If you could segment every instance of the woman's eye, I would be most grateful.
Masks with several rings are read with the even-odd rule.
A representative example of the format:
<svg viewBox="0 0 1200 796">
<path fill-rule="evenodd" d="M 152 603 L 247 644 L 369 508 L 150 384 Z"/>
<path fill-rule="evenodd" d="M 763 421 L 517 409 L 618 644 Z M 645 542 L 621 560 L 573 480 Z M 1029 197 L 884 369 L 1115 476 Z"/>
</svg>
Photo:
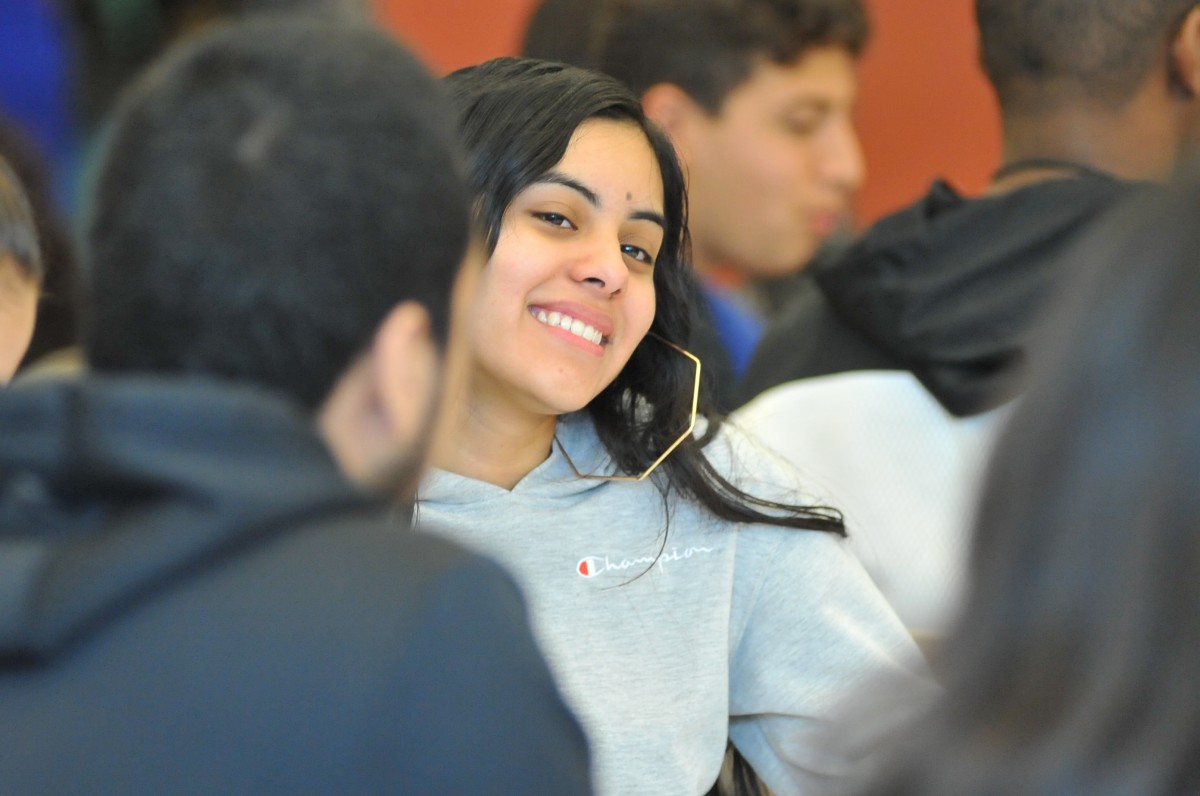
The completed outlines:
<svg viewBox="0 0 1200 796">
<path fill-rule="evenodd" d="M 646 264 L 653 265 L 655 261 L 653 256 L 643 249 L 634 245 L 626 244 L 622 244 L 621 249 L 622 253 Z"/>
<path fill-rule="evenodd" d="M 534 216 L 550 225 L 564 229 L 575 229 L 574 224 L 566 216 L 556 213 L 534 212 Z"/>
</svg>

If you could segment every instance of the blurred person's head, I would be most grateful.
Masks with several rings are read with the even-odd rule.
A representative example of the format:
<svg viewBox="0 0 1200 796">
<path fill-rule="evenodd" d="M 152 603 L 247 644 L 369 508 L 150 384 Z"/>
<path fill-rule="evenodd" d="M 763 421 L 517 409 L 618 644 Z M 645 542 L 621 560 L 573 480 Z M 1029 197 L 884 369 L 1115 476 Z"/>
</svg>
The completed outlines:
<svg viewBox="0 0 1200 796">
<path fill-rule="evenodd" d="M 852 197 L 864 178 L 864 161 L 852 118 L 857 88 L 856 63 L 868 36 L 868 18 L 860 0 L 625 0 L 614 8 L 603 47 L 602 69 L 627 83 L 642 99 L 648 115 L 666 131 L 677 149 L 688 179 L 690 222 L 696 266 L 703 271 L 724 265 L 755 277 L 779 276 L 803 268 L 817 248 L 846 218 Z"/>
<path fill-rule="evenodd" d="M 120 92 L 151 61 L 172 45 L 215 25 L 238 21 L 262 14 L 297 16 L 317 16 L 337 22 L 370 20 L 369 0 L 127 0 L 121 3 L 110 0 L 71 0 L 60 4 L 69 15 L 77 46 L 78 103 L 81 118 L 89 132 L 103 123 Z"/>
<path fill-rule="evenodd" d="M 97 371 L 205 376 L 252 384 L 288 398 L 314 415 L 349 474 L 369 480 L 413 457 L 397 457 L 396 442 L 409 454 L 426 431 L 437 382 L 438 351 L 446 337 L 451 292 L 468 240 L 468 206 L 452 123 L 439 88 L 416 60 L 386 34 L 364 27 L 300 21 L 261 21 L 218 30 L 169 55 L 142 77 L 121 103 L 99 169 L 86 236 L 91 280 L 86 355 Z"/>
<path fill-rule="evenodd" d="M 367 0 L 153 0 L 160 14 L 168 36 L 173 38 L 195 32 L 211 24 L 236 20 L 259 14 L 320 15 L 335 20 L 365 22 L 367 18 Z"/>
<path fill-rule="evenodd" d="M 37 228 L 43 272 L 36 322 L 31 340 L 20 366 L 22 370 L 50 354 L 76 346 L 79 341 L 79 272 L 71 232 L 67 222 L 55 200 L 49 165 L 35 143 L 15 121 L 0 115 L 0 158 L 4 158 L 23 187 Z"/>
<path fill-rule="evenodd" d="M 911 746 L 870 793 L 933 796 L 970 793 L 1173 795 L 1200 791 L 1200 692 L 1195 685 L 1200 633 L 1194 614 L 1200 597 L 1200 374 L 1200 272 L 1195 261 L 1200 245 L 1200 182 L 1193 181 L 1113 218 L 1073 258 L 1075 281 L 1069 284 L 1067 307 L 1043 336 L 1044 350 L 1030 388 L 1000 438 L 977 519 L 970 572 L 972 585 L 963 615 L 942 649 L 945 698 L 924 724 L 908 732 Z"/>
<path fill-rule="evenodd" d="M 1103 151 L 1113 145 L 1090 142 L 1088 129 L 1065 121 L 1056 127 L 1041 126 L 1032 135 L 1043 139 L 1073 136 L 1075 151 L 1094 151 L 1094 157 L 1112 159 L 1127 172 L 1121 176 L 1152 178 L 1168 176 L 1180 156 L 1200 133 L 1200 8 L 1189 0 L 976 0 L 975 7 L 980 37 L 980 62 L 997 94 L 1006 127 L 1062 116 L 1066 112 L 1115 120 L 1112 130 L 1128 134 L 1122 148 L 1141 150 L 1137 158 Z"/>
<path fill-rule="evenodd" d="M 44 276 L 38 233 L 32 209 L 20 182 L 4 159 L 0 157 L 0 386 L 10 380 L 24 356 L 34 332 L 40 288 Z"/>
</svg>

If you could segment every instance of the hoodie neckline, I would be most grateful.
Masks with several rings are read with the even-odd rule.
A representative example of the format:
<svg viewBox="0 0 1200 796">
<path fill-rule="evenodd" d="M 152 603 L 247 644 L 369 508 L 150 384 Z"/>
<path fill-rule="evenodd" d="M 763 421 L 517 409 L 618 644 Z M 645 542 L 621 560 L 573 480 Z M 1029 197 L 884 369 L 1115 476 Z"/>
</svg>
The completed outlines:
<svg viewBox="0 0 1200 796">
<path fill-rule="evenodd" d="M 511 490 L 483 481 L 432 467 L 427 473 L 418 492 L 418 501 L 448 505 L 464 505 L 487 501 L 519 499 L 553 500 L 579 495 L 604 486 L 608 482 L 578 478 L 563 454 L 564 448 L 581 473 L 610 472 L 614 467 L 613 461 L 597 437 L 592 420 L 582 411 L 562 416 L 557 420 L 555 443 L 544 460 L 520 480 Z"/>
</svg>

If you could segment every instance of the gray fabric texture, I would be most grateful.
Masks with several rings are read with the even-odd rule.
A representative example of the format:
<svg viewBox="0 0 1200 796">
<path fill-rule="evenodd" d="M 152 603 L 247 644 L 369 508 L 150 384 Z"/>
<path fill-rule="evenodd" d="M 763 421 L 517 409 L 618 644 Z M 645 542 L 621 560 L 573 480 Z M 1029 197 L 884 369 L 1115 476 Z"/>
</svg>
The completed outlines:
<svg viewBox="0 0 1200 796">
<path fill-rule="evenodd" d="M 509 568 L 526 594 L 535 634 L 565 696 L 590 738 L 595 789 L 599 794 L 700 794 L 715 782 L 728 735 L 778 796 L 834 792 L 851 766 L 832 742 L 843 701 L 880 678 L 902 692 L 929 693 L 926 670 L 912 641 L 840 536 L 761 525 L 734 525 L 716 518 L 694 503 L 673 499 L 667 504 L 651 479 L 638 483 L 578 480 L 557 447 L 511 491 L 439 470 L 430 473 L 420 489 L 418 523 L 497 559 Z M 802 500 L 792 475 L 733 430 L 723 433 L 705 450 L 722 471 L 760 496 Z M 558 439 L 581 472 L 611 472 L 612 465 L 588 420 L 571 416 L 559 422 Z"/>
</svg>

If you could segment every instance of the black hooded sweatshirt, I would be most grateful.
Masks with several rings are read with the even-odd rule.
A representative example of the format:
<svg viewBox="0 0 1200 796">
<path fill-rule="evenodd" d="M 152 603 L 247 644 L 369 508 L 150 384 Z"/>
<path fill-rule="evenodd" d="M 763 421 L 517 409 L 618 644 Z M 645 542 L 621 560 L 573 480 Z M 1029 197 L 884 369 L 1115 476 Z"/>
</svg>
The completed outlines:
<svg viewBox="0 0 1200 796">
<path fill-rule="evenodd" d="M 1147 184 L 1126 182 L 1097 172 L 1082 169 L 1078 177 L 1040 182 L 1003 194 L 967 200 L 939 180 L 920 201 L 876 223 L 837 260 L 814 264 L 808 286 L 767 330 L 739 387 L 739 404 L 786 381 L 857 370 L 907 370 L 914 374 L 945 409 L 957 416 L 972 416 L 996 407 L 1019 393 L 1027 336 L 1061 276 L 1063 256 L 1099 216 Z"/>
<path fill-rule="evenodd" d="M 417 534 L 346 483 L 307 419 L 283 404 L 253 392 L 190 381 L 89 379 L 20 386 L 0 393 L 0 794 L 275 793 L 511 793 L 588 791 L 587 756 L 583 735 L 560 699 L 532 638 L 516 586 L 493 564 L 442 541 Z"/>
</svg>

